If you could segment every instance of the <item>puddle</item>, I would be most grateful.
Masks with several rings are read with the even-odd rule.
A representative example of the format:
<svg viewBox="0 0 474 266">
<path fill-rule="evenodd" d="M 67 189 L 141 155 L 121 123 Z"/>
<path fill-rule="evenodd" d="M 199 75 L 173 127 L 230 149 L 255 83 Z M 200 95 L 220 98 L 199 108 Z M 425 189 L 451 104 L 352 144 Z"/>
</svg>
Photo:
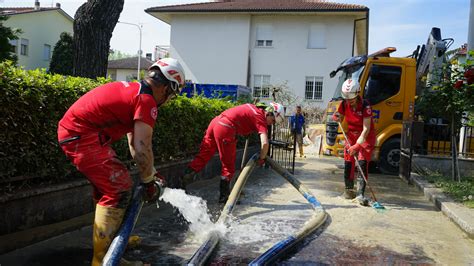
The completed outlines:
<svg viewBox="0 0 474 266">
<path fill-rule="evenodd" d="M 361 245 L 352 241 L 346 240 L 330 234 L 324 233 L 322 235 L 309 237 L 300 248 L 294 250 L 292 254 L 282 262 L 278 263 L 280 265 L 300 265 L 309 263 L 313 265 L 404 265 L 430 265 L 437 264 L 419 247 L 413 246 L 410 254 L 402 254 L 377 245 L 375 246 L 369 246 Z"/>
</svg>

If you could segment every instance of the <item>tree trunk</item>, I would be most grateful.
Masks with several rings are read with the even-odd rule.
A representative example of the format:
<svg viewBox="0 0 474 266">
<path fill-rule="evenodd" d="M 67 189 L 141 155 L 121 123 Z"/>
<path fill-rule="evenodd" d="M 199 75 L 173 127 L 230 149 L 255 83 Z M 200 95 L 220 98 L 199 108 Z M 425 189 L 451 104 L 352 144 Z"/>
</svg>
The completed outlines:
<svg viewBox="0 0 474 266">
<path fill-rule="evenodd" d="M 457 134 L 456 125 L 455 114 L 453 111 L 451 122 L 451 141 L 452 161 L 452 180 L 460 182 L 460 177 L 458 161 L 457 150 Z"/>
<path fill-rule="evenodd" d="M 75 76 L 87 77 L 89 78 L 106 77 L 109 50 L 112 33 L 118 21 L 120 14 L 123 10 L 124 0 L 89 0 L 81 6 L 80 6 L 75 15 L 74 19 L 74 68 L 73 72 Z"/>
</svg>

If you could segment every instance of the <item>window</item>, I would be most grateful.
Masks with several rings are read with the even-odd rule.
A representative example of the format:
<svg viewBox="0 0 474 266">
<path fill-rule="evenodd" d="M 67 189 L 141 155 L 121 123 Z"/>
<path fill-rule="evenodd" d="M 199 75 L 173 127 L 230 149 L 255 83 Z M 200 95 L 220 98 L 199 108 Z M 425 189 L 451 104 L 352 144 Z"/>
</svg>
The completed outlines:
<svg viewBox="0 0 474 266">
<path fill-rule="evenodd" d="M 259 47 L 272 47 L 273 43 L 272 31 L 272 26 L 270 25 L 258 25 L 256 29 L 256 46 Z"/>
<path fill-rule="evenodd" d="M 305 99 L 308 100 L 322 100 L 323 79 L 323 77 L 309 76 L 310 77 L 306 77 L 305 90 Z"/>
<path fill-rule="evenodd" d="M 14 40 L 9 40 L 9 44 L 11 45 L 11 49 L 10 52 L 16 54 L 18 53 L 18 40 L 16 39 Z"/>
<path fill-rule="evenodd" d="M 43 60 L 49 61 L 51 58 L 51 46 L 47 44 L 44 44 L 43 53 Z"/>
<path fill-rule="evenodd" d="M 368 100 L 371 105 L 374 105 L 383 101 L 399 93 L 400 87 L 400 82 L 402 70 L 400 66 L 392 66 L 372 65 L 370 69 L 369 76 L 364 92 L 364 99 Z"/>
<path fill-rule="evenodd" d="M 21 39 L 21 41 L 20 54 L 26 56 L 28 55 L 29 42 L 28 39 Z"/>
<path fill-rule="evenodd" d="M 255 75 L 254 77 L 254 81 L 253 96 L 259 98 L 269 98 L 270 76 L 271 75 Z"/>
<path fill-rule="evenodd" d="M 326 26 L 322 24 L 312 24 L 310 27 L 308 37 L 308 49 L 325 49 L 326 47 Z"/>
<path fill-rule="evenodd" d="M 131 74 L 126 76 L 126 81 L 129 82 L 135 81 L 138 80 L 136 74 Z"/>
<path fill-rule="evenodd" d="M 29 53 L 29 40 L 27 39 L 21 39 L 20 42 L 20 54 L 23 55 L 27 56 Z"/>
</svg>

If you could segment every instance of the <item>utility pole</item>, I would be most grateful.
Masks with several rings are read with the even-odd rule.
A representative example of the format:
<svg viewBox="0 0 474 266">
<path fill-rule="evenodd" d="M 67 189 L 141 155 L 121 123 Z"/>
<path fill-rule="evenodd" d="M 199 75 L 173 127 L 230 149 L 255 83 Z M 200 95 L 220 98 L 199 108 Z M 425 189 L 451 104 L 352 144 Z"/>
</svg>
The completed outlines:
<svg viewBox="0 0 474 266">
<path fill-rule="evenodd" d="M 141 67 L 140 62 L 142 52 L 141 48 L 142 42 L 142 25 L 138 24 L 131 23 L 119 21 L 117 22 L 119 23 L 136 26 L 139 30 L 139 42 L 138 59 L 137 76 L 137 80 L 140 80 L 140 71 Z"/>
<path fill-rule="evenodd" d="M 468 37 L 467 50 L 468 52 L 474 50 L 474 0 L 471 0 L 470 3 L 469 23 L 468 26 Z M 468 55 L 468 59 L 469 57 L 469 53 Z"/>
</svg>

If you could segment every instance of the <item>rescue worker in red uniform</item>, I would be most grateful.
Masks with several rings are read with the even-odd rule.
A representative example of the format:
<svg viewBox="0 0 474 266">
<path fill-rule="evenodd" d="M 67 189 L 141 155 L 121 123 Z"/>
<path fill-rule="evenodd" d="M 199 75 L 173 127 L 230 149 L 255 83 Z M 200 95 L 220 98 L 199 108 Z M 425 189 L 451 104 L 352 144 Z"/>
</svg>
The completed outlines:
<svg viewBox="0 0 474 266">
<path fill-rule="evenodd" d="M 372 110 L 370 104 L 359 96 L 360 86 L 356 80 L 348 79 L 342 84 L 342 97 L 344 99 L 333 116 L 334 121 L 339 122 L 346 121 L 348 126 L 346 133 L 349 143 L 346 143 L 344 151 L 344 158 L 345 162 L 344 173 L 345 190 L 343 196 L 347 199 L 351 199 L 356 198 L 361 205 L 368 205 L 368 200 L 364 197 L 366 183 L 361 174 L 358 175 L 358 183 L 357 198 L 354 189 L 354 172 L 356 167 L 354 156 L 357 156 L 357 158 L 366 178 L 368 178 L 368 167 L 374 147 L 376 138 L 372 116 Z"/>
<path fill-rule="evenodd" d="M 93 234 L 93 254 L 92 265 L 102 265 L 102 261 L 115 234 L 121 225 L 125 211 L 131 199 L 133 181 L 126 167 L 116 156 L 111 144 L 127 134 L 130 152 L 137 165 L 145 191 L 144 199 L 148 201 L 155 201 L 163 190 L 156 181 L 152 145 L 152 137 L 153 129 L 158 113 L 158 107 L 180 93 L 185 81 L 183 68 L 176 59 L 165 58 L 156 62 L 150 67 L 144 80 L 140 82 L 114 82 L 102 85 L 90 91 L 78 99 L 68 110 L 58 124 L 58 140 L 61 148 L 81 173 L 83 173 L 93 186 L 96 206 Z"/>
<path fill-rule="evenodd" d="M 261 104 L 245 104 L 231 108 L 223 112 L 212 120 L 207 129 L 201 144 L 199 153 L 188 166 L 182 179 L 182 182 L 184 187 L 191 182 L 196 174 L 202 170 L 213 155 L 218 150 L 221 162 L 221 169 L 220 192 L 219 203 L 225 203 L 230 193 L 230 184 L 235 172 L 236 149 L 237 135 L 245 136 L 255 132 L 260 135 L 261 149 L 258 164 L 263 165 L 268 151 L 269 145 L 267 127 L 275 123 L 283 120 L 284 113 L 284 109 L 282 105 L 277 103 L 270 103 L 269 105 Z"/>
</svg>

